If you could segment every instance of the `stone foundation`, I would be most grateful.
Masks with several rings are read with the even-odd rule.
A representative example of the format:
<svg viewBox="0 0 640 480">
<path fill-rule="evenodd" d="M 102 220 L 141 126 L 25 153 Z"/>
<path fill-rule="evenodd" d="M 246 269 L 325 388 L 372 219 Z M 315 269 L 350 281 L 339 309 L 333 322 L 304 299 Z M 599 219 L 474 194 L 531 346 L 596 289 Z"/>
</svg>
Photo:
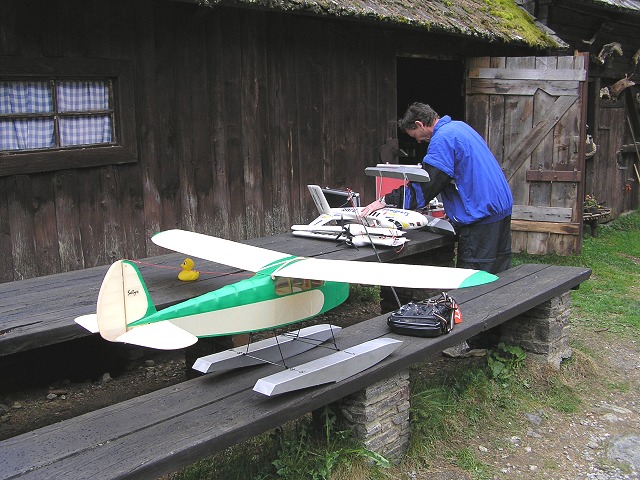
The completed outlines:
<svg viewBox="0 0 640 480">
<path fill-rule="evenodd" d="M 409 444 L 410 427 L 409 422 L 410 395 L 408 371 L 400 373 L 372 385 L 365 389 L 344 398 L 338 403 L 342 427 L 351 429 L 353 437 L 361 441 L 366 448 L 383 456 L 393 462 L 398 462 L 406 451 Z"/>
<path fill-rule="evenodd" d="M 503 324 L 501 328 L 501 341 L 507 344 L 522 347 L 530 358 L 553 365 L 555 368 L 559 368 L 562 360 L 571 357 L 572 351 L 569 345 L 569 320 L 571 300 L 571 292 L 569 291 L 546 302 Z"/>
</svg>

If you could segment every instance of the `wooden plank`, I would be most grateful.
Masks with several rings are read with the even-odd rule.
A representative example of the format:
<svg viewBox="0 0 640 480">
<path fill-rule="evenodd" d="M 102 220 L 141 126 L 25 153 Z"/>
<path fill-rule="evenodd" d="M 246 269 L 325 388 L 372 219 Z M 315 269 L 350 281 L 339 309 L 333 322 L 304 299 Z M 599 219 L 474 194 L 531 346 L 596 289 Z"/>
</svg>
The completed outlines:
<svg viewBox="0 0 640 480">
<path fill-rule="evenodd" d="M 527 140 L 535 129 L 534 118 L 538 113 L 535 109 L 535 98 L 530 95 L 508 96 L 501 95 L 505 100 L 504 135 L 503 139 L 504 145 L 504 154 L 502 167 L 512 192 L 514 203 L 525 205 L 529 203 L 529 187 L 523 180 L 524 172 L 519 170 L 530 157 L 532 151 L 542 138 L 538 135 L 536 145 L 531 145 L 528 150 L 523 151 L 522 146 L 527 144 Z M 535 67 L 536 57 L 523 57 L 521 58 L 507 58 L 506 67 L 517 69 Z M 519 161 L 514 161 L 515 157 Z"/>
<path fill-rule="evenodd" d="M 500 136 L 499 140 L 494 141 L 489 128 L 490 125 L 488 112 L 489 104 L 489 96 L 485 94 L 471 95 L 466 94 L 465 97 L 465 119 L 487 142 L 491 146 L 502 145 L 502 139 Z M 467 58 L 466 65 L 467 70 L 480 67 L 488 67 L 492 59 L 489 57 L 481 57 L 477 58 Z M 467 81 L 467 89 L 471 86 Z"/>
<path fill-rule="evenodd" d="M 14 276 L 15 266 L 12 252 L 13 246 L 11 235 L 11 226 L 10 222 L 8 198 L 7 193 L 9 190 L 9 184 L 12 179 L 5 177 L 0 177 L 0 284 L 4 282 L 10 282 L 14 280 Z"/>
<path fill-rule="evenodd" d="M 53 237 L 58 239 L 59 245 L 59 265 L 49 273 L 55 273 L 61 270 L 66 271 L 78 270 L 85 267 L 82 246 L 83 246 L 80 231 L 80 205 L 78 197 L 79 188 L 77 188 L 78 176 L 76 170 L 65 170 L 54 174 L 55 202 L 55 218 L 58 219 L 56 235 Z"/>
<path fill-rule="evenodd" d="M 266 234 L 278 233 L 282 225 L 295 225 L 293 210 L 297 203 L 298 183 L 295 178 L 294 168 L 296 161 L 292 147 L 297 144 L 297 128 L 290 112 L 296 112 L 294 96 L 279 94 L 268 94 L 268 110 L 267 127 L 273 134 L 267 135 L 268 151 L 272 153 L 272 171 L 274 187 L 271 191 L 271 201 L 272 207 L 265 224 Z M 287 60 L 292 53 L 295 42 L 293 30 L 287 26 L 285 19 L 282 15 L 270 15 L 270 33 L 267 37 L 267 48 L 271 54 L 266 66 L 267 81 L 272 91 L 279 92 L 295 92 L 295 63 Z"/>
<path fill-rule="evenodd" d="M 550 95 L 559 96 L 569 96 L 573 97 L 578 95 L 578 87 L 575 81 L 547 81 L 525 82 L 518 80 L 482 79 L 470 79 L 467 84 L 467 92 L 472 95 L 478 94 L 499 95 L 526 95 L 530 96 L 535 94 L 537 90 L 542 90 Z"/>
<path fill-rule="evenodd" d="M 179 136 L 180 131 L 178 125 L 183 119 L 177 117 L 177 90 L 182 87 L 176 83 L 180 78 L 177 70 L 177 60 L 183 53 L 176 39 L 176 30 L 173 26 L 173 20 L 180 14 L 174 4 L 168 4 L 162 9 L 154 9 L 154 14 L 150 19 L 154 24 L 155 39 L 154 46 L 155 69 L 150 80 L 153 84 L 155 117 L 153 121 L 156 138 L 155 153 L 158 161 L 153 163 L 157 170 L 154 186 L 158 191 L 160 203 L 159 220 L 161 229 L 180 227 L 183 221 L 182 186 L 180 180 L 184 159 L 176 157 L 186 139 Z M 107 244 L 109 241 L 109 234 L 107 234 Z"/>
<path fill-rule="evenodd" d="M 252 238 L 264 235 L 264 207 L 271 208 L 271 177 L 268 156 L 265 160 L 264 136 L 262 133 L 266 124 L 265 111 L 266 91 L 267 87 L 265 83 L 266 55 L 264 50 L 265 38 L 264 12 L 259 14 L 243 16 L 238 33 L 242 39 L 242 45 L 238 76 L 240 82 L 245 88 L 240 87 L 240 105 L 241 121 L 240 125 L 242 137 L 240 157 L 229 161 L 240 163 L 244 172 L 242 189 L 244 193 L 241 201 L 243 209 L 243 236 L 238 238 Z"/>
<path fill-rule="evenodd" d="M 12 177 L 7 197 L 8 213 L 11 242 L 13 249 L 12 254 L 14 266 L 14 279 L 30 278 L 38 275 L 38 270 L 35 237 L 34 215 L 29 209 L 33 209 L 31 195 L 32 191 L 29 177 L 21 175 Z"/>
<path fill-rule="evenodd" d="M 501 95 L 493 95 L 488 96 L 489 108 L 489 115 L 487 120 L 490 127 L 488 130 L 486 140 L 489 147 L 500 165 L 503 164 L 506 154 L 506 148 L 504 140 L 505 130 L 505 121 L 504 123 L 506 104 L 507 106 L 506 97 Z M 491 67 L 502 67 L 507 63 L 504 57 L 491 58 Z"/>
<path fill-rule="evenodd" d="M 156 22 L 149 18 L 149 7 L 141 2 L 133 2 L 132 13 L 135 31 L 137 32 L 135 45 L 132 49 L 134 58 L 145 59 L 136 63 L 136 90 L 145 94 L 136 96 L 136 112 L 139 116 L 137 136 L 139 147 L 139 158 L 141 167 L 138 174 L 142 185 L 142 205 L 145 215 L 145 222 L 137 227 L 139 234 L 144 236 L 146 250 L 144 256 L 158 255 L 159 250 L 149 239 L 155 233 L 161 230 L 161 213 L 162 207 L 160 195 L 160 158 L 157 153 L 161 136 L 158 128 L 159 106 L 156 100 L 156 88 L 162 88 L 157 82 L 156 63 L 160 62 L 155 46 Z M 81 208 L 94 212 L 98 230 L 104 230 L 104 221 L 95 193 L 83 186 Z M 83 231 L 90 230 L 97 240 L 101 237 L 101 232 L 93 232 L 90 225 L 82 225 Z M 102 247 L 98 242 L 87 254 L 89 258 L 92 249 L 96 253 Z M 109 263 L 105 260 L 95 260 L 94 266 Z M 87 204 L 88 199 L 93 199 L 93 203 Z M 139 127 L 145 125 L 144 130 Z"/>
<path fill-rule="evenodd" d="M 56 196 L 54 192 L 54 174 L 44 174 L 30 177 L 30 191 L 26 193 L 30 196 L 33 219 L 34 237 L 36 261 L 38 268 L 38 275 L 49 275 L 60 271 L 60 265 L 61 261 L 59 249 L 59 240 L 56 210 Z"/>
<path fill-rule="evenodd" d="M 18 475 L 25 479 L 42 477 L 45 472 L 48 477 L 65 478 L 156 478 L 190 464 L 210 454 L 269 430 L 390 376 L 428 358 L 446 348 L 518 315 L 578 285 L 590 277 L 591 270 L 585 268 L 538 265 L 522 265 L 501 274 L 499 281 L 478 287 L 452 292 L 463 312 L 464 321 L 449 334 L 435 338 L 421 338 L 390 334 L 384 315 L 344 329 L 336 335 L 339 348 L 346 348 L 383 336 L 402 340 L 403 344 L 392 356 L 365 371 L 341 382 L 317 387 L 291 395 L 267 398 L 250 390 L 257 379 L 276 372 L 279 368 L 269 365 L 255 369 L 245 369 L 239 374 L 208 375 L 6 440 L 1 444 L 8 460 L 2 472 L 11 477 Z M 321 349 L 314 349 L 291 360 L 293 367 L 327 354 Z"/>
<path fill-rule="evenodd" d="M 553 139 L 549 135 L 542 137 L 531 153 L 530 168 L 550 168 L 552 164 L 553 152 Z M 550 205 L 550 185 L 541 183 L 531 183 L 523 180 L 522 171 L 516 180 L 514 177 L 514 182 L 522 183 L 528 190 L 527 205 L 546 206 Z M 532 254 L 543 254 L 547 251 L 549 233 L 528 232 L 520 234 L 526 237 L 525 252 Z M 554 97 L 541 90 L 536 92 L 533 98 L 534 105 L 533 120 L 534 125 L 545 119 L 544 114 L 555 101 Z M 556 57 L 536 57 L 535 64 L 536 68 L 542 71 L 555 70 L 557 65 Z"/>
<path fill-rule="evenodd" d="M 586 113 L 583 109 L 583 103 L 585 108 L 586 82 L 578 82 L 582 97 L 571 106 L 565 114 L 561 116 L 553 132 L 554 146 L 554 169 L 560 171 L 584 170 L 584 147 L 586 136 L 584 126 L 586 122 Z M 569 207 L 573 209 L 572 221 L 579 231 L 582 223 L 578 220 L 582 210 L 582 198 L 578 198 L 578 194 L 581 189 L 581 183 L 565 182 L 553 182 L 551 186 L 551 201 L 550 206 L 559 207 Z M 551 233 L 549 240 L 549 253 L 556 253 L 562 255 L 574 254 L 580 250 L 581 235 L 567 237 L 560 234 Z M 573 57 L 560 57 L 558 61 L 558 68 L 584 70 L 585 57 L 581 55 Z"/>
<path fill-rule="evenodd" d="M 213 215 L 212 223 L 208 227 L 202 226 L 204 231 L 226 238 L 231 238 L 231 198 L 229 192 L 229 175 L 227 171 L 228 143 L 227 132 L 225 87 L 226 83 L 224 72 L 226 68 L 225 61 L 225 36 L 222 25 L 229 20 L 219 15 L 209 16 L 205 39 L 207 59 L 207 75 L 206 79 L 209 90 L 209 109 L 211 118 L 210 147 L 211 163 L 210 167 L 213 178 L 213 203 L 209 205 Z"/>
<path fill-rule="evenodd" d="M 229 196 L 228 211 L 229 230 L 231 238 L 236 240 L 247 238 L 245 226 L 245 215 L 246 211 L 244 194 L 245 178 L 245 162 L 243 158 L 243 146 L 245 132 L 242 131 L 243 123 L 243 103 L 242 62 L 243 48 L 247 46 L 242 37 L 243 23 L 244 17 L 240 11 L 234 9 L 229 11 L 225 22 L 220 22 L 221 38 L 225 46 L 221 52 L 222 62 L 223 96 L 225 127 L 225 156 L 219 160 L 223 165 L 227 190 L 226 194 Z"/>
<path fill-rule="evenodd" d="M 539 222 L 549 222 L 566 223 L 571 222 L 572 212 L 572 208 L 534 206 L 514 205 L 513 207 L 512 220 L 529 220 Z"/>
<path fill-rule="evenodd" d="M 199 223 L 197 218 L 198 204 L 198 197 L 196 187 L 195 165 L 205 159 L 195 157 L 192 150 L 196 140 L 201 144 L 203 130 L 196 128 L 196 124 L 206 125 L 206 121 L 201 123 L 203 119 L 199 115 L 197 104 L 206 105 L 207 93 L 202 84 L 203 79 L 201 36 L 196 37 L 202 22 L 202 17 L 195 17 L 182 11 L 175 11 L 172 19 L 175 44 L 183 47 L 180 51 L 171 57 L 175 73 L 175 80 L 177 87 L 171 94 L 175 95 L 175 117 L 180 120 L 175 123 L 176 135 L 181 141 L 175 143 L 175 155 L 179 168 L 179 181 L 180 187 L 178 193 L 182 207 L 182 222 L 179 227 L 189 230 L 194 230 Z M 206 175 L 200 181 L 212 180 L 210 175 Z"/>
<path fill-rule="evenodd" d="M 293 147 L 298 160 L 295 169 L 297 173 L 296 179 L 299 183 L 296 187 L 298 199 L 294 205 L 304 206 L 300 212 L 295 212 L 296 217 L 305 218 L 305 213 L 313 203 L 306 188 L 307 183 L 322 184 L 328 184 L 332 181 L 324 175 L 324 163 L 327 156 L 326 147 L 324 140 L 325 126 L 325 121 L 323 105 L 325 61 L 324 54 L 327 48 L 327 25 L 314 19 L 307 22 L 296 22 L 293 27 L 296 33 L 294 56 L 296 68 L 296 84 L 295 88 L 297 117 L 296 124 L 297 129 L 296 136 L 299 143 Z"/>
<path fill-rule="evenodd" d="M 485 79 L 508 80 L 523 80 L 532 81 L 543 80 L 548 81 L 553 80 L 586 81 L 586 72 L 583 70 L 547 69 L 541 69 L 537 68 L 533 69 L 484 68 L 476 68 L 470 70 L 468 74 L 470 78 Z"/>
<path fill-rule="evenodd" d="M 530 169 L 526 171 L 526 181 L 531 182 L 572 182 L 577 183 L 582 181 L 582 171 L 574 170 L 569 171 L 551 170 Z"/>
<path fill-rule="evenodd" d="M 580 235 L 580 226 L 575 224 L 567 223 L 540 222 L 521 220 L 512 220 L 511 227 L 512 231 L 525 231 L 545 233 L 553 233 L 567 235 Z"/>
</svg>

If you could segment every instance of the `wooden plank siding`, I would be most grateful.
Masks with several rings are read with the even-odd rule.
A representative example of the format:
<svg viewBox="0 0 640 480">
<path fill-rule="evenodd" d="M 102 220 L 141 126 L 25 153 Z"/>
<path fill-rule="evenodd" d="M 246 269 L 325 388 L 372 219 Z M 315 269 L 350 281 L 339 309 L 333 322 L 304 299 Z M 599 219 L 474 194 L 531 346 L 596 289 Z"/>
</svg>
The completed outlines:
<svg viewBox="0 0 640 480">
<path fill-rule="evenodd" d="M 0 3 L 0 65 L 3 75 L 12 75 L 11 62 L 32 62 L 42 67 L 58 60 L 95 64 L 113 62 L 126 71 L 131 86 L 117 112 L 135 118 L 119 135 L 132 138 L 134 157 L 119 161 L 98 163 L 88 148 L 83 169 L 70 161 L 60 170 L 46 171 L 30 164 L 23 174 L 0 170 L 0 283 L 107 264 L 119 258 L 142 258 L 160 254 L 149 238 L 162 229 L 178 227 L 238 240 L 288 231 L 292 224 L 309 222 L 317 212 L 305 185 L 311 183 L 359 191 L 363 202 L 373 201 L 376 183 L 364 176 L 364 168 L 380 162 L 381 147 L 397 144 L 397 101 L 396 56 L 463 60 L 467 56 L 530 55 L 552 43 L 523 44 L 516 33 L 504 28 L 485 29 L 480 22 L 471 22 L 480 29 L 450 29 L 449 2 L 426 12 L 421 3 L 396 5 L 400 12 L 416 9 L 426 23 L 371 16 L 341 16 L 332 11 L 301 12 L 245 2 L 235 7 L 163 0 L 51 0 L 7 0 Z M 491 95 L 489 108 L 496 116 L 504 101 Z M 468 21 L 474 16 L 455 8 L 461 22 Z M 504 61 L 482 67 L 507 67 Z"/>
<path fill-rule="evenodd" d="M 310 221 L 317 212 L 305 186 L 309 183 L 354 189 L 371 201 L 375 184 L 365 181 L 364 168 L 378 162 L 378 148 L 396 135 L 395 33 L 362 24 L 350 25 L 324 19 L 219 7 L 200 15 L 194 5 L 146 0 L 138 2 L 57 2 L 49 9 L 34 1 L 4 2 L 0 7 L 0 58 L 40 57 L 105 58 L 129 62 L 134 70 L 138 163 L 0 177 L 0 283 L 105 264 L 122 257 L 141 258 L 160 253 L 148 238 L 161 229 L 179 227 L 239 240 L 286 231 L 291 224 Z"/>
<path fill-rule="evenodd" d="M 609 218 L 615 218 L 622 212 L 637 209 L 640 204 L 640 184 L 633 169 L 633 164 L 636 159 L 635 152 L 621 153 L 622 145 L 633 143 L 625 116 L 639 115 L 640 104 L 629 100 L 640 92 L 639 85 L 632 86 L 616 99 L 600 98 L 600 88 L 608 88 L 626 76 L 637 82 L 637 66 L 633 56 L 640 48 L 640 12 L 635 4 L 623 3 L 616 7 L 609 2 L 598 2 L 578 0 L 561 0 L 552 2 L 536 2 L 540 7 L 537 13 L 538 19 L 548 26 L 570 45 L 569 51 L 576 49 L 589 55 L 588 73 L 590 82 L 588 100 L 587 134 L 592 135 L 597 148 L 595 155 L 585 161 L 585 179 L 583 192 L 579 195 L 592 194 L 612 210 Z M 604 63 L 597 58 L 604 46 L 614 42 L 620 44 L 622 54 L 615 53 L 607 57 Z"/>
</svg>

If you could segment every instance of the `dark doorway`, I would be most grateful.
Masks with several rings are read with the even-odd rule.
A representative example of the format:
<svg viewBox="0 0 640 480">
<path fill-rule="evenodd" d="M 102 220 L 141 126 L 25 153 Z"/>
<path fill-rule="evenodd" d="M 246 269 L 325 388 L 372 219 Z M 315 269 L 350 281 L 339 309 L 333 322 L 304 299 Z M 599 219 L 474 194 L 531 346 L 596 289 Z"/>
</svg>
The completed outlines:
<svg viewBox="0 0 640 480">
<path fill-rule="evenodd" d="M 397 57 L 397 114 L 399 118 L 403 115 L 409 105 L 414 102 L 428 103 L 440 116 L 449 115 L 456 120 L 464 120 L 464 100 L 463 91 L 464 65 L 461 59 L 450 60 L 406 57 Z M 420 163 L 426 152 L 427 145 L 417 143 L 403 132 L 398 131 L 399 148 L 406 153 L 408 157 L 400 157 L 400 163 L 407 164 L 413 164 Z"/>
</svg>

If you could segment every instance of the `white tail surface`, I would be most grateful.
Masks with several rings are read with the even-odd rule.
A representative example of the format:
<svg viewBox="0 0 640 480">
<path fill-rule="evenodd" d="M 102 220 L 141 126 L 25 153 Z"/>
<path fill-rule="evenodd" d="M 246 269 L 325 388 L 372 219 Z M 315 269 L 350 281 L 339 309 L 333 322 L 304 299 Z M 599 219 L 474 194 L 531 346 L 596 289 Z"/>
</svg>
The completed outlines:
<svg viewBox="0 0 640 480">
<path fill-rule="evenodd" d="M 317 185 L 307 185 L 313 200 L 320 214 L 331 214 L 331 209 L 321 188 Z"/>
<path fill-rule="evenodd" d="M 92 333 L 98 333 L 99 329 L 97 321 L 97 314 L 88 314 L 78 317 L 76 317 L 74 321 L 81 326 L 87 330 Z"/>
<path fill-rule="evenodd" d="M 175 325 L 169 321 L 159 321 L 134 327 L 118 337 L 115 341 L 151 348 L 165 350 L 172 350 L 185 348 L 197 342 L 197 337 Z"/>
<path fill-rule="evenodd" d="M 114 263 L 107 272 L 104 279 L 98 296 L 97 307 L 97 320 L 100 333 L 103 338 L 110 341 L 117 341 L 117 338 L 127 331 L 127 325 L 156 310 L 151 303 L 145 286 L 136 267 L 128 261 L 121 260 Z"/>
</svg>

